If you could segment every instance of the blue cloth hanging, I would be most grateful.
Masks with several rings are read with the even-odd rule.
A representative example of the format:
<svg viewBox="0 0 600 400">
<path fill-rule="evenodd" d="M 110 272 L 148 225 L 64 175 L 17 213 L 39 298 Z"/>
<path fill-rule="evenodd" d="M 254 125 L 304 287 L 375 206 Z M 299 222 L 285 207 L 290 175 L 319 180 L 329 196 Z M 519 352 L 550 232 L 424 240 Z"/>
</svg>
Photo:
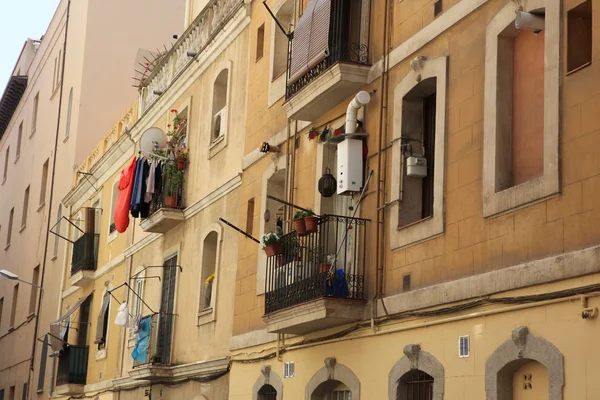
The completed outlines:
<svg viewBox="0 0 600 400">
<path fill-rule="evenodd" d="M 134 360 L 139 363 L 143 364 L 148 362 L 148 349 L 150 340 L 151 330 L 151 326 L 152 316 L 148 316 L 141 319 L 139 323 L 139 328 L 136 340 L 135 346 L 131 354 Z"/>
</svg>

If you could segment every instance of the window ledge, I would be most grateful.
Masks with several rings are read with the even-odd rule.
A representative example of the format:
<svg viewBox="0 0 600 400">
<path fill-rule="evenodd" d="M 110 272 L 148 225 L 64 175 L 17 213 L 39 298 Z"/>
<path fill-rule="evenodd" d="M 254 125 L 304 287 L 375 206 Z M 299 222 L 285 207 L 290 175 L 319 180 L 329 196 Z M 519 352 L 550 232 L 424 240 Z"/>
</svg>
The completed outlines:
<svg viewBox="0 0 600 400">
<path fill-rule="evenodd" d="M 115 229 L 113 232 L 109 232 L 107 239 L 107 244 L 108 244 L 115 240 L 118 237 L 118 233 Z"/>
<path fill-rule="evenodd" d="M 57 255 L 53 255 L 51 259 L 51 261 L 54 261 L 58 258 Z"/>
<path fill-rule="evenodd" d="M 36 132 L 36 128 L 33 128 L 29 136 L 29 138 L 32 138 Z"/>
<path fill-rule="evenodd" d="M 226 139 L 227 132 L 225 132 L 225 134 L 216 139 L 212 142 L 211 143 L 209 147 L 209 153 L 208 158 L 210 159 L 216 155 L 225 148 L 227 144 Z"/>
<path fill-rule="evenodd" d="M 6 176 L 4 177 L 3 178 L 1 185 L 4 185 L 5 181 L 6 183 L 7 177 Z"/>
<path fill-rule="evenodd" d="M 57 82 L 56 85 L 56 86 L 53 90 L 50 97 L 50 100 L 52 100 L 56 95 L 59 91 L 60 85 L 61 82 Z"/>
<path fill-rule="evenodd" d="M 20 229 L 19 228 L 19 233 L 21 233 L 26 229 L 26 225 L 22 225 Z"/>
<path fill-rule="evenodd" d="M 215 316 L 214 307 L 210 307 L 212 308 L 205 309 L 198 313 L 197 321 L 197 325 L 198 327 L 204 325 L 214 322 L 216 320 Z"/>
<path fill-rule="evenodd" d="M 45 202 L 42 202 L 39 206 L 37 210 L 37 212 L 40 212 L 45 206 Z"/>
<path fill-rule="evenodd" d="M 106 348 L 98 350 L 96 352 L 95 360 L 98 361 L 103 360 L 107 358 L 107 355 Z"/>
<path fill-rule="evenodd" d="M 585 63 L 580 66 L 573 69 L 569 71 L 567 71 L 566 75 L 569 76 L 583 69 L 584 69 L 592 64 L 591 60 L 590 62 Z"/>
<path fill-rule="evenodd" d="M 10 245 L 10 243 L 8 243 L 4 248 L 5 251 L 9 249 Z"/>
<path fill-rule="evenodd" d="M 66 136 L 65 136 L 62 142 L 65 143 L 69 140 L 70 136 L 70 135 Z"/>
<path fill-rule="evenodd" d="M 16 155 L 15 159 L 14 164 L 18 164 L 16 163 L 18 162 L 20 158 L 20 154 L 19 154 L 17 155 Z"/>
</svg>

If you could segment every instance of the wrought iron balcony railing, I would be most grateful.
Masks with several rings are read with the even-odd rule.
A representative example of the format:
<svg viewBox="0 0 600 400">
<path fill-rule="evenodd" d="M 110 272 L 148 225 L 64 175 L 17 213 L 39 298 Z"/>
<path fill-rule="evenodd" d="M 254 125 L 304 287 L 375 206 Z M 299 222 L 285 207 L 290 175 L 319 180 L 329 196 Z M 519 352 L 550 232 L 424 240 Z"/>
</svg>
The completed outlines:
<svg viewBox="0 0 600 400">
<path fill-rule="evenodd" d="M 293 82 L 289 81 L 289 73 L 292 54 L 292 47 L 291 40 L 288 49 L 288 69 L 286 91 L 286 101 L 291 98 L 332 66 L 340 62 L 368 65 L 369 61 L 368 20 L 369 16 L 370 0 L 331 0 L 330 26 L 329 37 L 329 55 L 315 66 L 310 69 L 299 79 Z"/>
<path fill-rule="evenodd" d="M 140 319 L 140 327 L 136 339 L 136 345 L 132 354 L 133 358 L 133 368 L 143 367 L 149 365 L 170 365 L 170 359 L 174 314 L 157 314 L 149 315 Z"/>
<path fill-rule="evenodd" d="M 281 238 L 281 253 L 268 257 L 267 262 L 265 285 L 265 315 L 286 308 L 324 297 L 364 300 L 365 293 L 364 286 L 366 243 L 366 227 L 368 220 L 334 215 L 325 215 L 319 219 L 316 231 L 300 236 L 294 230 Z"/>
<path fill-rule="evenodd" d="M 95 271 L 97 267 L 98 252 L 99 238 L 99 234 L 91 233 L 84 233 L 80 238 L 75 241 L 73 248 L 71 270 L 71 275 L 83 270 Z"/>
<path fill-rule="evenodd" d="M 68 384 L 86 384 L 86 380 L 88 360 L 88 346 L 83 346 L 67 345 L 58 359 L 58 367 L 56 381 L 57 386 Z"/>
<path fill-rule="evenodd" d="M 183 193 L 185 173 L 184 166 L 180 165 L 175 161 L 169 161 L 164 163 L 162 169 L 162 186 L 158 192 L 154 196 L 150 203 L 149 216 L 161 209 L 165 208 L 181 210 L 185 208 L 183 198 Z"/>
</svg>

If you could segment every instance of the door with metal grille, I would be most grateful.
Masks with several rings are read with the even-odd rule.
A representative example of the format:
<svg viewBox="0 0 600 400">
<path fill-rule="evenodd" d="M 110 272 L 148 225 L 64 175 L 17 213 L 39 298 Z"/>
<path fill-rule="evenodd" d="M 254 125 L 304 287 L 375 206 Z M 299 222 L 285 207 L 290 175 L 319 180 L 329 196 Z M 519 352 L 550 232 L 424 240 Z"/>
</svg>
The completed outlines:
<svg viewBox="0 0 600 400">
<path fill-rule="evenodd" d="M 420 370 L 412 370 L 404 375 L 400 380 L 397 391 L 397 400 L 433 400 L 433 384 L 434 380 L 431 376 Z"/>
<path fill-rule="evenodd" d="M 171 347 L 172 341 L 174 304 L 175 296 L 175 290 L 177 267 L 177 255 L 165 260 L 163 271 L 161 302 L 159 321 L 159 326 L 157 342 L 157 354 L 158 358 L 157 362 L 161 364 L 170 364 Z"/>
<path fill-rule="evenodd" d="M 277 390 L 276 392 L 275 388 L 270 385 L 263 385 L 259 391 L 258 394 L 258 400 L 276 400 L 277 394 Z"/>
</svg>

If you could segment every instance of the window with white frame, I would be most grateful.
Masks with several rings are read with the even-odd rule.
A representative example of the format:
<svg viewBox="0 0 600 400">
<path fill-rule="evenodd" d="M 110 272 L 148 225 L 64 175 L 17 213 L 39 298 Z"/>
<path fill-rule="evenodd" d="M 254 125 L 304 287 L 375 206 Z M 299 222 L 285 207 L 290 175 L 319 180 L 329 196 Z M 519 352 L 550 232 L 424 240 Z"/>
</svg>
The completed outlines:
<svg viewBox="0 0 600 400">
<path fill-rule="evenodd" d="M 218 260 L 219 242 L 219 237 L 217 231 L 211 231 L 205 238 L 203 243 L 202 264 L 202 281 L 200 305 L 200 310 L 203 311 L 213 308 L 215 300 L 214 296 L 216 284 L 216 268 Z"/>
<path fill-rule="evenodd" d="M 227 127 L 227 104 L 228 96 L 229 74 L 229 69 L 222 69 L 214 82 L 213 89 L 212 116 L 211 143 L 214 143 L 224 137 Z"/>
</svg>

